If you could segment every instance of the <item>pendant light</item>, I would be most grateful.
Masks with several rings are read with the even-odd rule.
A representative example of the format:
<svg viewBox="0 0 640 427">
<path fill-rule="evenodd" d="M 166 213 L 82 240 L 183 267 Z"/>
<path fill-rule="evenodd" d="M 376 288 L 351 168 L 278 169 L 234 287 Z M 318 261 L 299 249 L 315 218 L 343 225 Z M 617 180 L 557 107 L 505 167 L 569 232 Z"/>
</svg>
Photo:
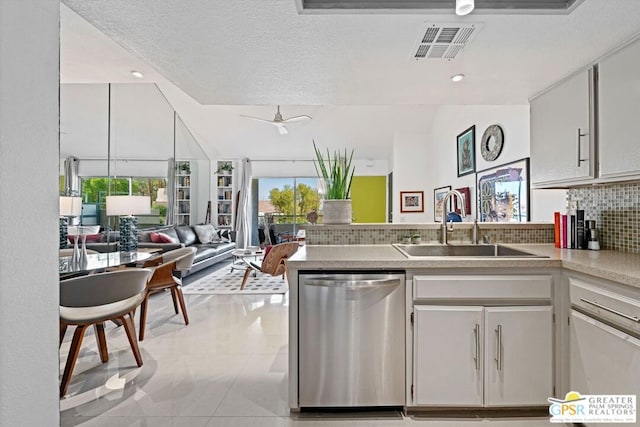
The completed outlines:
<svg viewBox="0 0 640 427">
<path fill-rule="evenodd" d="M 457 15 L 462 16 L 466 15 L 473 11 L 474 7 L 474 0 L 456 0 L 456 8 L 455 10 Z"/>
</svg>

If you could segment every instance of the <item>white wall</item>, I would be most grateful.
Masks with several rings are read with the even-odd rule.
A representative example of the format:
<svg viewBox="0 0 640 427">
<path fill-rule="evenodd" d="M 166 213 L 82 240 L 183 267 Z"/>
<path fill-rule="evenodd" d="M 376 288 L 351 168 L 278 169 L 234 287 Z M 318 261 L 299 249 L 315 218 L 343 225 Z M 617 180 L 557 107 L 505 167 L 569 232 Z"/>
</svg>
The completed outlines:
<svg viewBox="0 0 640 427">
<path fill-rule="evenodd" d="M 0 1 L 0 236 L 0 374 L 0 426 L 38 427 L 59 425 L 59 368 L 58 345 L 59 327 L 58 306 L 58 160 L 59 0 L 30 0 L 26 1 Z"/>
<path fill-rule="evenodd" d="M 497 106 L 456 106 L 439 106 L 435 113 L 429 135 L 397 135 L 394 144 L 394 222 L 433 222 L 433 189 L 449 185 L 453 188 L 469 187 L 471 192 L 471 214 L 465 220 L 472 221 L 476 214 L 476 174 L 472 173 L 461 177 L 457 177 L 457 152 L 456 137 L 474 124 L 476 128 L 476 172 L 524 158 L 529 156 L 529 105 Z M 531 194 L 532 221 L 553 221 L 553 211 L 564 208 L 565 190 L 533 190 Z M 503 128 L 504 136 L 503 150 L 497 160 L 488 163 L 481 157 L 480 144 L 483 132 L 490 124 L 499 124 Z M 395 201 L 399 199 L 399 191 L 425 190 L 425 214 L 399 214 L 399 206 L 395 206 Z"/>
<path fill-rule="evenodd" d="M 252 162 L 252 175 L 255 177 L 318 177 L 312 160 L 297 160 L 275 161 L 258 160 Z M 389 163 L 386 159 L 380 160 L 358 160 L 354 159 L 353 163 L 356 176 L 386 176 L 390 170 Z M 214 160 L 211 164 L 215 164 Z"/>
<path fill-rule="evenodd" d="M 394 137 L 393 162 L 393 222 L 414 223 L 433 222 L 433 207 L 429 208 L 427 202 L 432 196 L 432 188 L 430 184 L 432 174 L 429 136 L 428 132 L 414 132 L 410 133 L 396 133 Z M 401 191 L 424 191 L 424 197 L 425 201 L 424 212 L 400 213 L 400 195 Z"/>
</svg>

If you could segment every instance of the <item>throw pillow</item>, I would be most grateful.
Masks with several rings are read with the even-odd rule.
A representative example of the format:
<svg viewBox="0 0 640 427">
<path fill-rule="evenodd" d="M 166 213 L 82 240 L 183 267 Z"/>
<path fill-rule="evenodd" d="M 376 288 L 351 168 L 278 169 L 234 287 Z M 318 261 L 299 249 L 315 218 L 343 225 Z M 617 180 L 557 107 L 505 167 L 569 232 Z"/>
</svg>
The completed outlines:
<svg viewBox="0 0 640 427">
<path fill-rule="evenodd" d="M 157 232 L 150 232 L 149 234 L 152 242 L 155 243 L 178 243 L 180 242 L 165 233 Z"/>
<path fill-rule="evenodd" d="M 212 224 L 203 224 L 199 225 L 194 225 L 193 228 L 200 242 L 204 244 L 218 241 L 217 238 L 217 233 L 215 229 Z"/>
<path fill-rule="evenodd" d="M 100 242 L 103 236 L 99 233 L 95 234 L 87 234 L 86 237 L 86 242 Z M 72 235 L 68 235 L 69 242 L 73 244 L 76 236 Z M 78 235 L 78 242 L 82 242 L 82 235 Z"/>
</svg>

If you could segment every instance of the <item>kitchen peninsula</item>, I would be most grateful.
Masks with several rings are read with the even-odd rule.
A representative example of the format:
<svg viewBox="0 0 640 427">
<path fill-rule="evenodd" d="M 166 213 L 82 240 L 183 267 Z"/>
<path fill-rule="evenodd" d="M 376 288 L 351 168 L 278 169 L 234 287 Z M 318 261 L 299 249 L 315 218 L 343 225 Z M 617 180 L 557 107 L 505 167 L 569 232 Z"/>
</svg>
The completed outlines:
<svg viewBox="0 0 640 427">
<path fill-rule="evenodd" d="M 304 379 L 299 377 L 299 321 L 306 314 L 298 308 L 301 286 L 300 278 L 308 274 L 328 277 L 337 273 L 404 273 L 404 347 L 395 349 L 404 362 L 404 402 L 403 409 L 410 412 L 434 409 L 456 410 L 465 409 L 531 409 L 539 414 L 548 409 L 547 397 L 562 397 L 577 385 L 585 395 L 591 387 L 606 387 L 584 381 L 584 370 L 592 358 L 575 341 L 582 337 L 582 329 L 575 331 L 583 313 L 607 314 L 606 309 L 579 307 L 583 300 L 592 301 L 595 297 L 586 298 L 584 292 L 590 292 L 615 308 L 620 301 L 640 301 L 640 255 L 613 251 L 589 251 L 558 249 L 548 243 L 509 243 L 502 246 L 532 253 L 533 257 L 460 257 L 456 256 L 406 257 L 393 244 L 355 245 L 306 245 L 288 261 L 290 293 L 289 352 L 289 406 L 294 412 L 304 406 L 299 399 L 299 385 Z M 640 362 L 632 358 L 627 365 L 611 367 L 616 382 L 607 392 L 640 393 L 640 387 L 627 379 L 629 370 L 640 371 Z M 634 316 L 640 315 L 640 303 L 623 306 Z M 331 352 L 332 343 L 323 342 L 318 350 Z M 640 340 L 637 344 L 632 351 L 640 351 Z M 331 306 L 336 301 L 324 301 L 324 305 Z M 627 339 L 624 345 L 635 342 Z"/>
</svg>

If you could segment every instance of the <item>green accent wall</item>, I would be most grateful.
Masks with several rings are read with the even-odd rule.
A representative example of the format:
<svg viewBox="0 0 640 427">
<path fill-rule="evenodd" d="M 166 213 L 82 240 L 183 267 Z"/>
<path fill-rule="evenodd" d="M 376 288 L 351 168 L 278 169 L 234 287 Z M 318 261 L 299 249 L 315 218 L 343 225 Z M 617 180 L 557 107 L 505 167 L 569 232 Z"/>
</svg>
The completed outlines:
<svg viewBox="0 0 640 427">
<path fill-rule="evenodd" d="M 386 176 L 354 176 L 351 189 L 353 223 L 382 223 L 386 222 Z"/>
</svg>

